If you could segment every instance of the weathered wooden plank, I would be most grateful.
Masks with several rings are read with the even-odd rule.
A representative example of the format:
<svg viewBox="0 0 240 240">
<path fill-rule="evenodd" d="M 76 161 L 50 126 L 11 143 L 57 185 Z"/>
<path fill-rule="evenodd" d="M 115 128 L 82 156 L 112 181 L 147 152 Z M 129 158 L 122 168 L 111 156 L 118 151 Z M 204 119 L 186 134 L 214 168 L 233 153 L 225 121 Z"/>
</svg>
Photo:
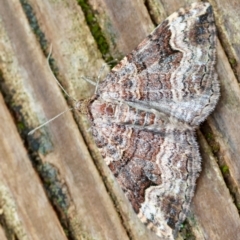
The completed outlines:
<svg viewBox="0 0 240 240">
<path fill-rule="evenodd" d="M 80 70 L 81 75 L 90 76 L 93 78 L 99 73 L 100 65 L 91 66 L 93 61 L 76 63 L 76 67 L 72 67 L 72 63 L 76 59 L 85 57 L 81 52 L 88 55 L 86 56 L 90 59 L 92 57 L 97 59 L 97 56 L 92 55 L 92 51 L 88 52 L 88 46 L 82 44 L 82 42 L 87 42 L 86 37 L 83 31 L 87 26 L 84 26 L 85 22 L 83 21 L 80 29 L 77 32 L 76 29 L 72 28 L 70 23 L 65 23 L 66 27 L 59 28 L 55 32 L 54 30 L 59 24 L 63 15 L 66 15 L 65 11 L 66 5 L 60 2 L 48 4 L 44 4 L 44 2 L 29 1 L 36 13 L 46 36 L 51 36 L 53 31 L 55 36 L 52 40 L 54 48 L 53 55 L 59 68 L 61 80 L 64 86 L 70 94 L 72 96 L 77 99 L 86 97 L 86 95 L 90 96 L 92 94 L 93 86 L 86 84 L 89 89 L 82 87 L 84 81 L 80 78 L 77 82 L 73 75 L 77 76 Z M 155 234 L 149 231 L 140 223 L 128 202 L 119 187 L 114 180 L 109 170 L 101 159 L 96 158 L 97 152 L 91 153 L 93 154 L 99 169 L 104 177 L 104 179 L 113 198 L 116 199 L 116 194 L 118 197 L 115 203 L 122 213 L 122 217 L 124 221 L 124 225 L 128 230 L 130 236 L 134 239 L 145 239 L 149 237 L 153 239 L 156 238 Z M 93 152 L 95 144 L 92 142 L 90 134 L 87 132 L 89 127 L 84 116 L 80 116 L 77 112 L 76 116 L 80 127 L 84 133 L 84 135 L 89 147 Z M 75 40 L 74 44 L 78 43 L 78 51 L 75 51 L 65 57 L 66 55 L 65 51 L 71 51 L 68 49 L 76 49 L 72 43 L 73 33 L 78 41 Z M 65 32 L 71 32 L 71 38 L 69 39 Z M 66 46 L 63 49 L 59 43 L 64 42 Z M 71 13 L 76 11 L 77 7 L 72 7 Z M 53 19 L 51 16 L 55 13 L 56 15 Z M 44 11 L 44 16 L 40 13 Z M 41 12 L 37 11 L 41 8 Z M 62 70 L 66 68 L 66 72 Z M 89 71 L 91 75 L 86 73 Z M 49 26 L 53 28 L 51 30 Z"/>
<path fill-rule="evenodd" d="M 149 15 L 145 6 L 142 0 L 129 1 L 121 0 L 116 1 L 106 0 L 88 0 L 89 4 L 93 11 L 97 12 L 95 15 L 101 27 L 103 33 L 107 40 L 110 47 L 110 52 L 113 57 L 118 58 L 127 54 L 137 46 L 154 28 Z"/>
<path fill-rule="evenodd" d="M 195 195 L 193 200 L 192 209 L 189 218 L 190 225 L 193 226 L 193 231 L 196 235 L 196 239 L 215 240 L 233 239 L 237 239 L 237 236 L 240 231 L 240 223 L 239 214 L 237 209 L 233 202 L 233 200 L 225 183 L 223 177 L 216 160 L 213 155 L 209 146 L 200 131 L 198 135 L 199 137 L 200 150 L 203 160 L 203 165 L 202 163 L 203 170 L 197 182 L 197 187 Z"/>
<path fill-rule="evenodd" d="M 58 213 L 61 221 L 73 239 L 128 239 L 126 232 L 100 177 L 92 161 L 87 148 L 70 113 L 66 113 L 63 117 L 39 131 L 33 136 L 28 137 L 28 144 L 30 152 L 35 151 L 31 156 L 40 176 L 46 185 L 51 201 Z M 21 6 L 17 0 L 1 3 L 0 13 L 8 40 L 1 37 L 1 60 L 0 66 L 2 73 L 4 92 L 10 99 L 12 108 L 18 109 L 17 114 L 22 117 L 27 128 L 25 132 L 31 127 L 38 125 L 40 121 L 45 121 L 63 110 L 67 109 L 66 103 L 47 67 L 46 61 L 23 13 Z M 65 62 L 69 61 L 72 67 L 78 60 L 79 56 L 72 53 L 75 49 L 72 44 L 68 50 L 67 42 L 76 39 L 71 34 L 75 32 L 73 28 L 81 24 L 79 13 L 80 9 L 74 1 L 64 1 L 55 3 L 44 1 L 39 8 L 39 12 L 43 11 L 44 16 L 49 17 L 46 26 L 50 26 L 50 19 L 54 19 L 53 15 L 59 17 L 49 32 L 60 46 L 66 46 L 61 53 L 66 54 Z M 93 40 L 89 41 L 90 35 L 86 28 L 82 27 L 80 34 L 84 35 L 86 52 L 94 58 L 89 62 L 102 62 L 94 57 L 98 54 Z M 69 38 L 60 39 L 54 34 L 64 25 L 59 19 L 64 19 L 71 28 L 69 32 L 64 28 Z M 68 14 L 72 13 L 72 9 L 76 10 L 74 16 Z M 73 59 L 68 57 L 68 53 L 73 55 Z M 57 9 L 52 8 L 52 3 Z M 87 55 L 83 55 L 84 60 Z M 27 10 L 32 9 L 28 6 Z"/>
<path fill-rule="evenodd" d="M 128 239 L 128 235 L 132 239 L 158 239 L 154 235 L 145 230 L 136 217 L 109 171 L 96 151 L 90 135 L 87 131 L 89 127 L 86 118 L 77 114 L 75 116 L 97 166 L 114 201 L 115 206 L 121 214 L 124 226 L 128 232 L 127 236 L 109 198 L 98 174 L 92 163 L 86 147 L 70 114 L 67 114 L 37 133 L 37 139 L 29 138 L 30 149 L 36 144 L 40 146 L 36 150 L 39 154 L 41 164 L 37 166 L 43 168 L 50 165 L 50 170 L 58 172 L 57 177 L 62 181 L 54 181 L 61 184 L 61 189 L 67 190 L 66 198 L 71 200 L 65 215 L 60 212 L 60 219 L 65 218 L 70 227 L 69 229 L 76 239 L 90 237 L 119 239 Z M 16 0 L 1 4 L 0 15 L 5 17 L 4 25 L 8 24 L 8 33 L 11 44 L 7 43 L 6 39 L 0 43 L 0 56 L 4 61 L 0 63 L 0 68 L 3 72 L 5 91 L 9 95 L 15 109 L 21 107 L 16 116 L 27 119 L 25 125 L 30 126 L 36 125 L 45 120 L 67 108 L 62 96 L 46 66 L 46 62 L 25 20 L 24 14 L 18 12 L 22 9 Z M 96 77 L 103 62 L 101 56 L 87 27 L 81 10 L 74 1 L 39 1 L 29 0 L 41 28 L 45 35 L 47 40 L 53 44 L 53 54 L 58 70 L 58 77 L 71 96 L 75 98 L 85 98 L 92 95 L 94 87 L 82 80 L 80 76 Z M 226 239 L 226 233 L 234 235 L 238 229 L 239 221 L 237 217 L 236 208 L 227 192 L 227 187 L 223 181 L 212 158 L 208 163 L 209 150 L 202 139 L 200 144 L 203 149 L 203 163 L 211 164 L 205 168 L 198 182 L 196 195 L 194 199 L 192 211 L 196 224 L 194 225 L 191 216 L 188 220 L 197 239 Z M 217 67 L 221 82 L 222 96 L 217 109 L 207 121 L 213 133 L 214 139 L 219 145 L 218 159 L 228 166 L 231 187 L 236 189 L 236 197 L 239 193 L 239 140 L 238 136 L 239 128 L 239 87 L 223 51 L 219 44 L 218 51 L 218 63 Z M 110 47 L 110 55 L 118 57 L 131 51 L 152 29 L 150 18 L 142 1 L 99 1 L 89 0 L 89 6 L 95 10 L 95 15 Z M 168 15 L 191 1 L 179 1 L 169 0 L 160 2 Z M 154 0 L 148 0 L 148 9 L 153 12 Z M 221 200 L 221 207 L 212 203 L 217 202 L 219 196 Z M 213 189 L 220 188 L 223 194 L 211 190 L 210 185 Z M 11 11 L 5 11 L 6 5 L 10 5 Z M 165 14 L 155 10 L 156 19 L 159 14 Z M 220 211 L 227 209 L 222 218 Z M 213 233 L 213 226 L 220 230 Z M 59 212 L 64 211 L 56 204 Z M 16 76 L 16 72 L 20 74 L 19 81 Z M 214 218 L 214 224 L 207 221 Z M 231 26 L 226 31 L 231 34 Z M 223 226 L 227 227 L 221 233 Z M 217 6 L 222 5 L 220 0 Z M 16 55 L 16 60 L 11 59 Z M 209 200 L 211 205 L 206 205 Z M 21 18 L 21 24 L 17 23 Z M 29 16 L 35 17 L 28 12 Z M 53 198 L 52 203 L 57 200 Z M 238 48 L 233 47 L 234 51 Z M 209 193 L 207 197 L 205 192 Z"/>
<path fill-rule="evenodd" d="M 0 230 L 0 239 L 3 240 L 7 240 L 6 235 L 5 235 L 3 227 L 1 225 Z"/>
<path fill-rule="evenodd" d="M 65 240 L 67 239 L 60 223 L 52 206 L 48 200 L 39 178 L 33 168 L 27 153 L 23 145 L 12 118 L 9 113 L 5 105 L 2 95 L 0 95 L 0 114 L 1 118 L 0 133 L 1 144 L 0 145 L 0 157 L 1 161 L 0 174 L 0 198 L 1 218 L 3 219 L 5 230 L 8 234 L 8 239 L 13 239 L 14 236 L 18 239 L 53 239 Z M 1 236 L 0 239 L 4 239 Z"/>
<path fill-rule="evenodd" d="M 156 0 L 145 0 L 145 5 L 146 5 L 152 20 L 156 26 L 157 25 L 159 24 L 166 18 L 167 18 L 166 12 L 161 2 L 162 1 Z"/>
<path fill-rule="evenodd" d="M 215 15 L 216 21 L 218 25 L 218 31 L 224 50 L 228 54 L 228 59 L 232 67 L 239 82 L 240 82 L 240 26 L 239 22 L 240 2 L 237 0 L 208 0 L 214 8 Z"/>
<path fill-rule="evenodd" d="M 221 167 L 227 168 L 229 175 L 225 177 L 227 177 L 228 187 L 230 188 L 235 200 L 237 206 L 240 210 L 240 182 L 239 178 L 240 172 L 240 148 L 239 150 L 240 142 L 239 136 L 240 128 L 240 91 L 238 82 L 234 75 L 226 57 L 226 56 L 221 48 L 218 48 L 217 56 L 219 60 L 217 66 L 220 81 L 221 85 L 221 98 L 216 110 L 210 117 L 208 123 L 211 127 L 213 131 L 214 137 L 217 144 L 219 144 L 219 149 L 216 154 L 218 157 L 218 161 Z"/>
</svg>

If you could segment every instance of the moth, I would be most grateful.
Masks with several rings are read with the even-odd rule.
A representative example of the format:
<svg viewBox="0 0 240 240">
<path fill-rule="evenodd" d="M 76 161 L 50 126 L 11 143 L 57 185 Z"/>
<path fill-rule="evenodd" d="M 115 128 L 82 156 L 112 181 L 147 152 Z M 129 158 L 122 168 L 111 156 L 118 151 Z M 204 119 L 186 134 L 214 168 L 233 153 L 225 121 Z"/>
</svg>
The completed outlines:
<svg viewBox="0 0 240 240">
<path fill-rule="evenodd" d="M 219 85 L 215 69 L 216 57 L 216 30 L 212 8 L 209 3 L 197 2 L 186 8 L 182 8 L 168 17 L 157 28 L 117 65 L 113 68 L 104 81 L 99 83 L 96 93 L 91 98 L 78 101 L 75 107 L 81 113 L 86 114 L 91 123 L 92 134 L 99 149 L 106 163 L 110 168 L 132 206 L 142 222 L 162 239 L 174 239 L 182 223 L 186 218 L 194 192 L 196 181 L 201 170 L 201 159 L 196 141 L 195 132 L 198 127 L 214 109 L 219 99 Z"/>
<path fill-rule="evenodd" d="M 201 160 L 195 136 L 195 131 L 201 122 L 203 122 L 214 109 L 219 99 L 219 85 L 215 69 L 216 57 L 216 30 L 212 8 L 209 3 L 199 2 L 172 14 L 163 22 L 110 72 L 104 81 L 99 84 L 96 94 L 92 98 L 77 102 L 77 107 L 80 112 L 86 114 L 91 122 L 92 133 L 96 143 L 106 163 L 111 170 L 141 221 L 163 239 L 174 239 L 182 223 L 186 218 L 194 192 L 196 180 L 201 170 Z"/>
</svg>

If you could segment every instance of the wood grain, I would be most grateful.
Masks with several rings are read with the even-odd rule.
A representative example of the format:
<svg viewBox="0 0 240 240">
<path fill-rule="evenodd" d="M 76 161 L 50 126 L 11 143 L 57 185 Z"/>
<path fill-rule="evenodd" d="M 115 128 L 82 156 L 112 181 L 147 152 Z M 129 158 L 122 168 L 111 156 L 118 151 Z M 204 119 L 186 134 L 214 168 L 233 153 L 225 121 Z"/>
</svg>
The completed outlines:
<svg viewBox="0 0 240 240">
<path fill-rule="evenodd" d="M 70 237 L 77 239 L 85 239 L 89 238 L 104 239 L 128 239 L 126 232 L 121 225 L 119 217 L 100 177 L 91 159 L 90 155 L 82 137 L 81 136 L 70 112 L 55 122 L 33 136 L 29 136 L 27 140 L 28 142 L 29 151 L 34 151 L 31 156 L 33 162 L 48 191 L 51 203 L 67 231 Z M 7 40 L 2 43 L 1 59 L 5 60 L 1 62 L 3 75 L 5 92 L 10 94 L 13 107 L 19 108 L 18 114 L 24 116 L 26 127 L 26 131 L 31 127 L 38 125 L 40 121 L 45 121 L 63 110 L 67 109 L 66 103 L 50 73 L 47 67 L 46 60 L 41 51 L 23 13 L 20 3 L 17 1 L 5 2 L 0 11 L 5 32 Z M 35 202 L 36 194 L 32 193 L 32 198 L 23 195 L 30 205 Z M 25 207 L 20 208 L 25 212 Z M 65 4 L 61 6 L 65 10 Z M 46 206 L 42 205 L 39 210 Z M 53 237 L 52 239 L 58 239 L 58 237 Z M 2 153 L 2 158 L 6 154 Z M 23 184 L 21 188 L 26 188 Z M 49 6 L 46 2 L 45 6 Z"/>
<path fill-rule="evenodd" d="M 3 227 L 1 225 L 0 230 L 0 239 L 5 240 L 7 240 L 5 232 Z"/>
<path fill-rule="evenodd" d="M 65 240 L 67 239 L 57 216 L 44 191 L 41 181 L 32 167 L 30 160 L 20 138 L 13 120 L 7 109 L 1 94 L 0 96 L 0 112 L 1 120 L 4 124 L 0 124 L 0 140 L 1 138 L 0 151 L 1 160 L 0 177 L 1 181 L 0 186 L 0 196 L 1 218 L 5 228 L 5 233 L 8 233 L 6 237 L 15 236 L 19 239 L 54 239 Z"/>
<path fill-rule="evenodd" d="M 203 170 L 200 177 L 197 182 L 197 187 L 193 203 L 191 212 L 189 217 L 189 221 L 198 240 L 199 239 L 238 239 L 237 235 L 240 230 L 239 215 L 236 207 L 233 203 L 230 193 L 226 186 L 225 182 L 223 181 L 222 174 L 209 146 L 201 133 L 199 132 L 199 136 L 200 150 L 203 160 Z"/>
<path fill-rule="evenodd" d="M 89 0 L 89 4 L 92 9 L 96 12 L 96 17 L 102 30 L 102 32 L 106 38 L 110 46 L 111 55 L 115 58 L 122 57 L 129 53 L 133 49 L 151 32 L 154 28 L 149 15 L 145 6 L 142 0 L 129 1 L 119 0 L 121 1 L 101 0 Z"/>
<path fill-rule="evenodd" d="M 218 27 L 218 29 L 220 40 L 228 57 L 228 60 L 232 67 L 234 74 L 240 83 L 240 30 L 239 17 L 240 5 L 238 0 L 225 1 L 221 0 L 209 0 L 210 4 L 214 7 L 215 16 Z"/>
<path fill-rule="evenodd" d="M 0 88 L 8 107 L 0 97 L 0 115 L 2 120 L 0 129 L 1 189 L 6 189 L 16 208 L 16 217 L 21 220 L 16 224 L 10 221 L 3 225 L 4 231 L 0 230 L 0 234 L 7 236 L 5 230 L 11 229 L 10 235 L 25 234 L 18 239 L 131 239 L 135 240 L 158 239 L 155 235 L 147 230 L 139 221 L 110 172 L 102 160 L 88 131 L 89 125 L 86 118 L 74 112 L 69 112 L 37 132 L 32 136 L 27 136 L 28 131 L 68 108 L 70 101 L 65 99 L 47 66 L 46 55 L 49 51 L 49 45 L 53 45 L 54 72 L 71 96 L 77 99 L 83 99 L 92 95 L 95 88 L 80 77 L 84 76 L 95 80 L 104 62 L 99 47 L 99 41 L 93 37 L 85 19 L 86 17 L 75 0 L 44 1 L 24 1 L 12 0 L 0 0 Z M 239 159 L 240 94 L 237 79 L 239 75 L 239 40 L 238 28 L 240 3 L 235 0 L 216 0 L 210 2 L 214 8 L 219 36 L 217 69 L 221 86 L 221 98 L 217 108 L 207 120 L 207 128 L 203 125 L 204 135 L 198 134 L 203 163 L 203 171 L 199 179 L 189 218 L 182 230 L 182 237 L 193 236 L 197 239 L 221 240 L 230 239 L 237 240 L 240 229 L 239 207 L 240 203 Z M 86 4 L 94 16 L 93 22 L 98 24 L 109 48 L 108 56 L 121 57 L 131 51 L 155 27 L 151 20 L 158 21 L 181 7 L 194 1 L 154 0 L 115 1 L 105 0 L 98 1 L 90 0 Z M 0 198 L 1 210 L 5 209 L 2 217 L 10 208 Z M 105 67 L 101 80 L 109 69 Z M 153 6 L 161 6 L 161 11 L 156 10 Z M 216 146 L 216 150 L 211 144 L 212 140 Z M 227 173 L 222 174 L 223 166 Z M 14 227 L 20 225 L 20 230 Z"/>
</svg>

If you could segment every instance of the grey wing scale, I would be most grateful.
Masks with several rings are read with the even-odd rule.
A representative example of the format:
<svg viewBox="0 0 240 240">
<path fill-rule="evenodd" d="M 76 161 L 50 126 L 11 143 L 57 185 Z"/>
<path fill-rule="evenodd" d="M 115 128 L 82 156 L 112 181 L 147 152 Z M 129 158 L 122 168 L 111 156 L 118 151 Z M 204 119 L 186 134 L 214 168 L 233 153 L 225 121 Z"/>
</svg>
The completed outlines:
<svg viewBox="0 0 240 240">
<path fill-rule="evenodd" d="M 160 25 L 132 52 L 127 56 L 116 66 L 99 87 L 99 93 L 103 99 L 114 99 L 133 103 L 165 113 L 171 117 L 187 122 L 192 126 L 196 126 L 206 119 L 210 112 L 214 109 L 219 97 L 219 84 L 217 80 L 217 75 L 215 71 L 216 55 L 216 29 L 213 16 L 212 7 L 207 3 L 194 3 L 191 8 L 185 9 L 181 9 L 170 16 Z"/>
<path fill-rule="evenodd" d="M 116 178 L 140 219 L 162 239 L 174 239 L 181 223 L 185 220 L 194 192 L 197 177 L 201 169 L 201 159 L 195 137 L 195 129 L 213 110 L 219 98 L 219 87 L 215 70 L 216 54 L 216 32 L 212 9 L 209 3 L 193 3 L 189 8 L 181 9 L 170 16 L 160 25 L 133 51 L 120 62 L 110 73 L 103 82 L 99 84 L 96 95 L 82 104 L 92 122 L 92 129 L 94 138 L 103 157 Z"/>
<path fill-rule="evenodd" d="M 171 129 L 167 129 L 163 132 L 148 131 L 127 126 L 108 123 L 103 124 L 98 121 L 93 128 L 93 135 L 99 148 L 107 163 L 142 222 L 144 223 L 159 236 L 172 240 L 172 237 L 186 217 L 194 191 L 195 183 L 201 169 L 201 160 L 193 131 L 184 131 Z"/>
</svg>

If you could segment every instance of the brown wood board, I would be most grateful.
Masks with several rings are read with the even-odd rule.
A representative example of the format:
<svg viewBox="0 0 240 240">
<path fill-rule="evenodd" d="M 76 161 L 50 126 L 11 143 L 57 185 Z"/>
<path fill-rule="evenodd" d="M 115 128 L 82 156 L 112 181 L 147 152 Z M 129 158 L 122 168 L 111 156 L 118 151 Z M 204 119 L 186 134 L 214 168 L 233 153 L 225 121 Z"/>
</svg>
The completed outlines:
<svg viewBox="0 0 240 240">
<path fill-rule="evenodd" d="M 104 61 L 100 52 L 98 39 L 94 39 L 88 27 L 94 32 L 90 21 L 100 26 L 100 32 L 109 47 L 108 54 L 114 58 L 123 56 L 128 53 L 148 34 L 155 28 L 151 20 L 161 19 L 179 8 L 193 1 L 161 1 L 156 0 L 142 1 L 138 0 L 130 1 L 90 0 L 85 4 L 88 8 L 88 16 L 84 16 L 81 8 L 75 0 L 63 1 L 36 1 L 32 0 L 22 1 L 12 0 L 8 1 L 0 0 L 0 68 L 1 90 L 8 105 L 8 110 L 2 100 L 0 109 L 6 109 L 0 114 L 8 117 L 2 118 L 2 127 L 5 132 L 1 145 L 6 147 L 0 153 L 2 164 L 17 160 L 21 151 L 25 160 L 17 163 L 25 166 L 14 171 L 20 180 L 16 183 L 19 191 L 15 194 L 16 186 L 9 183 L 12 178 L 13 170 L 6 168 L 2 183 L 12 197 L 14 204 L 18 206 L 16 213 L 26 234 L 26 239 L 39 239 L 46 234 L 49 239 L 159 239 L 140 223 L 113 177 L 98 153 L 89 131 L 89 124 L 85 116 L 69 112 L 65 114 L 39 131 L 33 136 L 27 136 L 27 131 L 68 108 L 68 103 L 59 89 L 47 66 L 46 55 L 49 51 L 49 45 L 53 45 L 53 56 L 57 76 L 70 95 L 77 99 L 83 99 L 92 95 L 95 88 L 80 77 L 84 76 L 95 80 Z M 239 207 L 240 203 L 239 158 L 240 95 L 237 79 L 237 65 L 231 67 L 231 55 L 239 62 L 237 57 L 239 37 L 236 33 L 237 24 L 231 23 L 240 19 L 235 13 L 233 20 L 223 21 L 234 13 L 233 9 L 238 9 L 240 4 L 232 0 L 228 1 L 229 6 L 224 8 L 226 3 L 222 0 L 212 2 L 214 8 L 217 26 L 220 32 L 217 53 L 217 69 L 221 86 L 221 97 L 217 108 L 202 127 L 203 135 L 199 134 L 199 140 L 203 161 L 203 171 L 197 183 L 197 187 L 190 214 L 187 223 L 183 225 L 182 236 L 195 236 L 195 239 L 237 239 L 237 234 L 240 230 Z M 29 213 L 27 208 L 42 212 L 42 218 L 46 214 L 42 225 L 37 224 L 37 213 Z M 3 228 L 11 227 L 14 235 L 19 230 L 8 222 Z M 36 20 L 43 34 L 36 30 Z M 50 236 L 50 226 L 57 231 Z M 27 179 L 38 191 L 27 185 Z M 14 124 L 19 128 L 21 139 L 18 135 Z M 161 5 L 161 11 L 152 8 Z M 13 122 L 7 110 L 12 112 Z M 28 206 L 21 205 L 21 201 L 25 201 Z M 109 70 L 106 66 L 104 74 Z M 12 151 L 12 143 L 16 150 Z M 36 204 L 44 200 L 44 204 Z M 50 221 L 51 225 L 44 227 Z M 25 193 L 26 186 L 29 192 Z M 27 150 L 29 158 L 25 155 Z M 35 36 L 32 29 L 36 32 Z"/>
</svg>

